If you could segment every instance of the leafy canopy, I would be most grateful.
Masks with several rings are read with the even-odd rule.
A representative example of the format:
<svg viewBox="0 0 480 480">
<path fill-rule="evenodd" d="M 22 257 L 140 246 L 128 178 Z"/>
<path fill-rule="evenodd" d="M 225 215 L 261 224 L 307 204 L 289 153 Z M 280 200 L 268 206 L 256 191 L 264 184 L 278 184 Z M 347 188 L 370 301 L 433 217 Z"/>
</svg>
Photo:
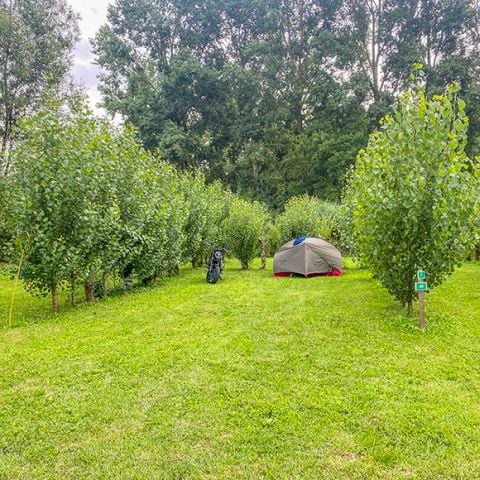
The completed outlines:
<svg viewBox="0 0 480 480">
<path fill-rule="evenodd" d="M 444 94 L 428 99 L 423 86 L 417 85 L 399 97 L 391 115 L 384 116 L 379 131 L 371 134 L 367 148 L 359 153 L 347 192 L 347 204 L 353 213 L 353 225 L 357 246 L 363 262 L 370 267 L 390 293 L 400 301 L 410 303 L 415 297 L 414 284 L 417 268 L 426 269 L 429 287 L 433 288 L 443 282 L 459 263 L 465 259 L 474 239 L 475 223 L 478 216 L 479 172 L 477 166 L 469 161 L 464 151 L 468 124 L 464 102 L 457 98 L 458 84 L 450 84 Z"/>
<path fill-rule="evenodd" d="M 266 212 L 264 206 L 257 202 L 249 202 L 235 195 L 231 203 L 229 214 L 225 221 L 225 225 L 226 245 L 228 252 L 240 260 L 243 269 L 247 269 L 252 259 L 258 256 L 259 248 L 259 240 L 264 229 L 266 218 Z"/>
</svg>

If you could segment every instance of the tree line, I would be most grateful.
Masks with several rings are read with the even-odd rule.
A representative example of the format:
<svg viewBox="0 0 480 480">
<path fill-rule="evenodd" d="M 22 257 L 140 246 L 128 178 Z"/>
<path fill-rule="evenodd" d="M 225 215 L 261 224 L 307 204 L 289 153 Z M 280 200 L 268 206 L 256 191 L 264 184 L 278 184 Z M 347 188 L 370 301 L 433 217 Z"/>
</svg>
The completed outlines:
<svg viewBox="0 0 480 480">
<path fill-rule="evenodd" d="M 207 184 L 201 171 L 179 171 L 152 153 L 142 148 L 132 127 L 116 127 L 95 117 L 83 103 L 77 100 L 69 103 L 54 102 L 31 117 L 20 121 L 14 133 L 13 146 L 8 153 L 9 175 L 0 179 L 2 206 L 0 228 L 0 257 L 14 265 L 18 275 L 33 294 L 51 294 L 53 311 L 59 310 L 59 289 L 68 288 L 72 305 L 76 303 L 76 295 L 79 288 L 84 288 L 86 302 L 107 293 L 109 281 L 127 288 L 136 283 L 147 284 L 163 276 L 178 273 L 179 265 L 189 262 L 194 266 L 203 265 L 212 246 L 225 245 L 232 256 L 237 256 L 245 269 L 258 253 L 258 240 L 264 230 L 267 209 L 257 202 L 249 202 L 232 193 L 218 182 Z"/>
<path fill-rule="evenodd" d="M 16 129 L 12 148 L 8 151 L 9 175 L 0 178 L 0 254 L 17 267 L 17 278 L 22 278 L 29 290 L 41 294 L 51 293 L 54 312 L 59 308 L 59 289 L 67 285 L 74 305 L 79 285 L 83 285 L 87 302 L 106 294 L 108 278 L 119 280 L 127 288 L 135 282 L 147 284 L 162 276 L 176 274 L 181 264 L 191 262 L 194 267 L 203 263 L 212 246 L 225 245 L 229 254 L 239 259 L 244 270 L 259 253 L 259 239 L 270 255 L 283 243 L 301 235 L 327 238 L 345 253 L 350 253 L 359 258 L 397 299 L 412 307 L 415 272 L 421 267 L 427 270 L 432 288 L 444 281 L 480 241 L 480 158 L 470 159 L 465 152 L 468 126 L 465 101 L 457 97 L 459 86 L 451 83 L 444 93 L 429 100 L 420 79 L 398 98 L 391 113 L 382 118 L 381 128 L 370 136 L 367 147 L 359 152 L 341 206 L 306 195 L 290 198 L 281 214 L 271 215 L 263 204 L 245 200 L 217 182 L 207 184 L 204 172 L 178 170 L 141 146 L 132 127 L 115 127 L 106 121 L 94 117 L 81 100 L 54 102 L 31 117 L 20 121 Z"/>
<path fill-rule="evenodd" d="M 93 41 L 97 60 L 104 70 L 100 86 L 106 108 L 111 112 L 120 113 L 137 127 L 143 143 L 149 149 L 160 148 L 166 160 L 180 168 L 203 167 L 209 180 L 221 179 L 235 191 L 279 209 L 291 195 L 306 193 L 334 201 L 340 198 L 346 174 L 359 149 L 366 146 L 369 134 L 392 106 L 397 95 L 407 87 L 414 62 L 424 64 L 427 95 L 441 93 L 448 82 L 459 81 L 461 95 L 466 101 L 470 120 L 467 151 L 471 156 L 479 153 L 480 112 L 479 59 L 479 3 L 472 0 L 234 0 L 203 1 L 183 0 L 119 0 L 109 7 L 108 23 L 101 28 Z"/>
<path fill-rule="evenodd" d="M 347 172 L 360 148 L 366 147 L 369 135 L 392 106 L 397 95 L 408 87 L 409 75 L 415 61 L 424 65 L 427 96 L 442 92 L 446 84 L 457 81 L 470 119 L 466 152 L 472 157 L 480 153 L 479 4 L 476 0 L 261 0 L 142 0 L 118 0 L 109 6 L 108 23 L 100 28 L 93 42 L 96 60 L 103 69 L 100 86 L 106 110 L 121 116 L 136 127 L 141 143 L 148 150 L 160 149 L 165 160 L 181 169 L 202 168 L 208 181 L 219 180 L 247 198 L 259 200 L 278 211 L 291 196 L 305 193 L 336 202 L 340 198 Z M 68 76 L 72 49 L 79 36 L 78 17 L 65 0 L 0 0 L 0 129 L 2 153 L 8 148 L 10 133 L 17 120 L 36 111 L 46 90 L 69 95 L 74 87 Z M 8 169 L 4 156 L 0 155 L 2 174 Z"/>
</svg>

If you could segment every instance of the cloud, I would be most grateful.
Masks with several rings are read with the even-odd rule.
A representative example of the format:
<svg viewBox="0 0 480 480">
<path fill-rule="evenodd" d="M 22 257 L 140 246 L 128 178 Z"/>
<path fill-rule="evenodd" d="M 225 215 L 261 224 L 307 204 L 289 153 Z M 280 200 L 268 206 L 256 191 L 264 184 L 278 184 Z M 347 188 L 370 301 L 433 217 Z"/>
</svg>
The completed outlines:
<svg viewBox="0 0 480 480">
<path fill-rule="evenodd" d="M 72 68 L 72 74 L 76 81 L 90 89 L 92 88 L 96 88 L 98 81 L 97 76 L 101 71 L 100 67 L 91 63 L 85 62 L 75 62 Z"/>
<path fill-rule="evenodd" d="M 100 95 L 97 89 L 98 81 L 97 76 L 101 71 L 100 67 L 92 63 L 94 59 L 88 39 L 94 37 L 100 26 L 106 22 L 107 10 L 107 6 L 113 0 L 66 0 L 81 16 L 80 25 L 82 39 L 76 45 L 73 52 L 73 58 L 72 75 L 76 82 L 84 87 L 88 95 L 91 105 L 95 111 L 101 112 L 96 106 L 100 100 Z"/>
<path fill-rule="evenodd" d="M 85 39 L 82 39 L 81 41 L 77 43 L 74 49 L 73 53 L 76 61 L 84 62 L 85 61 L 91 61 L 93 58 L 89 41 Z"/>
</svg>

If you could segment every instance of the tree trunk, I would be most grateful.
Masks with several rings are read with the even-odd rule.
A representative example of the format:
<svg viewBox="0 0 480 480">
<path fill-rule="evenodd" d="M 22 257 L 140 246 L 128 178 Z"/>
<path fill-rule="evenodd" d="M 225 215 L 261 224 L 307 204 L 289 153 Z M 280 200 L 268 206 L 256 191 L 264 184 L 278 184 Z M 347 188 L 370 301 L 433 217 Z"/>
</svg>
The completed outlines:
<svg viewBox="0 0 480 480">
<path fill-rule="evenodd" d="M 265 239 L 263 236 L 259 238 L 260 251 L 261 265 L 261 269 L 265 269 L 266 267 L 266 260 L 265 243 Z"/>
<path fill-rule="evenodd" d="M 478 245 L 475 249 L 475 259 L 478 261 L 480 261 L 480 245 Z"/>
<path fill-rule="evenodd" d="M 407 313 L 410 317 L 413 313 L 413 300 L 411 299 L 410 298 L 407 302 Z"/>
<path fill-rule="evenodd" d="M 191 264 L 193 269 L 196 269 L 198 265 L 197 266 L 197 262 L 196 259 L 192 259 Z"/>
<path fill-rule="evenodd" d="M 247 270 L 249 267 L 248 263 L 247 262 L 243 262 L 242 260 L 241 265 L 241 266 L 243 270 Z"/>
<path fill-rule="evenodd" d="M 86 282 L 85 283 L 85 298 L 86 302 L 92 302 L 94 299 L 94 281 L 93 272 L 90 272 Z"/>
<path fill-rule="evenodd" d="M 72 306 L 75 306 L 76 304 L 76 277 L 74 276 L 72 276 L 70 282 L 70 302 Z"/>
<path fill-rule="evenodd" d="M 59 305 L 58 292 L 58 288 L 56 283 L 54 283 L 51 288 L 52 306 L 53 312 L 55 312 L 55 313 L 59 311 Z"/>
<path fill-rule="evenodd" d="M 102 298 L 105 298 L 107 294 L 108 288 L 108 274 L 107 272 L 103 272 L 102 277 Z"/>
</svg>

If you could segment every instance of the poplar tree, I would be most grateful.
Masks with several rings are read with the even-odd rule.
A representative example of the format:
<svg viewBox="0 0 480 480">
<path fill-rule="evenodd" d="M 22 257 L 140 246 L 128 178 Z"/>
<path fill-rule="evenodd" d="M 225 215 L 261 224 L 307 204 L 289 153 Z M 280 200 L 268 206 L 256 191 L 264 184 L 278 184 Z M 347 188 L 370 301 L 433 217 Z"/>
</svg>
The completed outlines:
<svg viewBox="0 0 480 480">
<path fill-rule="evenodd" d="M 415 296 L 414 285 L 417 269 L 425 269 L 430 290 L 442 283 L 467 256 L 473 245 L 479 211 L 479 166 L 470 161 L 464 152 L 468 125 L 464 101 L 457 97 L 458 84 L 450 84 L 443 95 L 427 98 L 424 86 L 417 85 L 399 97 L 392 113 L 383 118 L 380 129 L 371 135 L 366 149 L 360 151 L 350 180 L 346 200 L 353 214 L 353 224 L 357 247 L 362 260 L 395 298 L 407 305 L 410 313 Z"/>
</svg>

